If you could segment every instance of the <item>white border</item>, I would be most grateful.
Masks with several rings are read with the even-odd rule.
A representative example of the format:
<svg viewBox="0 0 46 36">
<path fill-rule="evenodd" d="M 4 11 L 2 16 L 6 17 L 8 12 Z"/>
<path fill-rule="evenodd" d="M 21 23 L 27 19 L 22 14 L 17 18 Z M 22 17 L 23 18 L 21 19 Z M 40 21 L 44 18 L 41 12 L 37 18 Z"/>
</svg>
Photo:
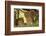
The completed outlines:
<svg viewBox="0 0 46 36">
<path fill-rule="evenodd" d="M 11 5 L 11 19 L 10 17 L 11 21 L 11 31 L 24 31 L 35 30 L 42 30 L 42 7 L 40 6 L 28 6 L 16 5 Z M 14 27 L 14 8 L 18 8 L 22 9 L 20 8 L 32 9 L 38 9 L 39 11 L 39 27 Z"/>
</svg>

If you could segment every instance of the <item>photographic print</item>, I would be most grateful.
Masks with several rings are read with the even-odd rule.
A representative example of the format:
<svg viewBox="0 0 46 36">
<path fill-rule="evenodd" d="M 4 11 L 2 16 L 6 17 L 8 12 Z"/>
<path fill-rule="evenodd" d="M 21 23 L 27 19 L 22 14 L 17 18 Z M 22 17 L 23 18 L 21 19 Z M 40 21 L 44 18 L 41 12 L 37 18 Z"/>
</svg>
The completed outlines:
<svg viewBox="0 0 46 36">
<path fill-rule="evenodd" d="M 5 1 L 5 34 L 8 35 L 12 35 L 25 34 L 31 34 L 40 33 L 44 33 L 45 31 L 45 22 L 44 19 L 45 21 L 44 17 L 45 12 L 44 14 L 44 12 L 45 8 L 44 10 L 45 6 L 44 8 L 44 3 L 40 3 L 30 2 L 23 2 L 11 1 Z"/>
<path fill-rule="evenodd" d="M 38 27 L 39 25 L 39 10 L 37 9 L 25 9 L 21 8 L 23 9 L 15 8 L 14 9 L 14 27 Z"/>
</svg>

